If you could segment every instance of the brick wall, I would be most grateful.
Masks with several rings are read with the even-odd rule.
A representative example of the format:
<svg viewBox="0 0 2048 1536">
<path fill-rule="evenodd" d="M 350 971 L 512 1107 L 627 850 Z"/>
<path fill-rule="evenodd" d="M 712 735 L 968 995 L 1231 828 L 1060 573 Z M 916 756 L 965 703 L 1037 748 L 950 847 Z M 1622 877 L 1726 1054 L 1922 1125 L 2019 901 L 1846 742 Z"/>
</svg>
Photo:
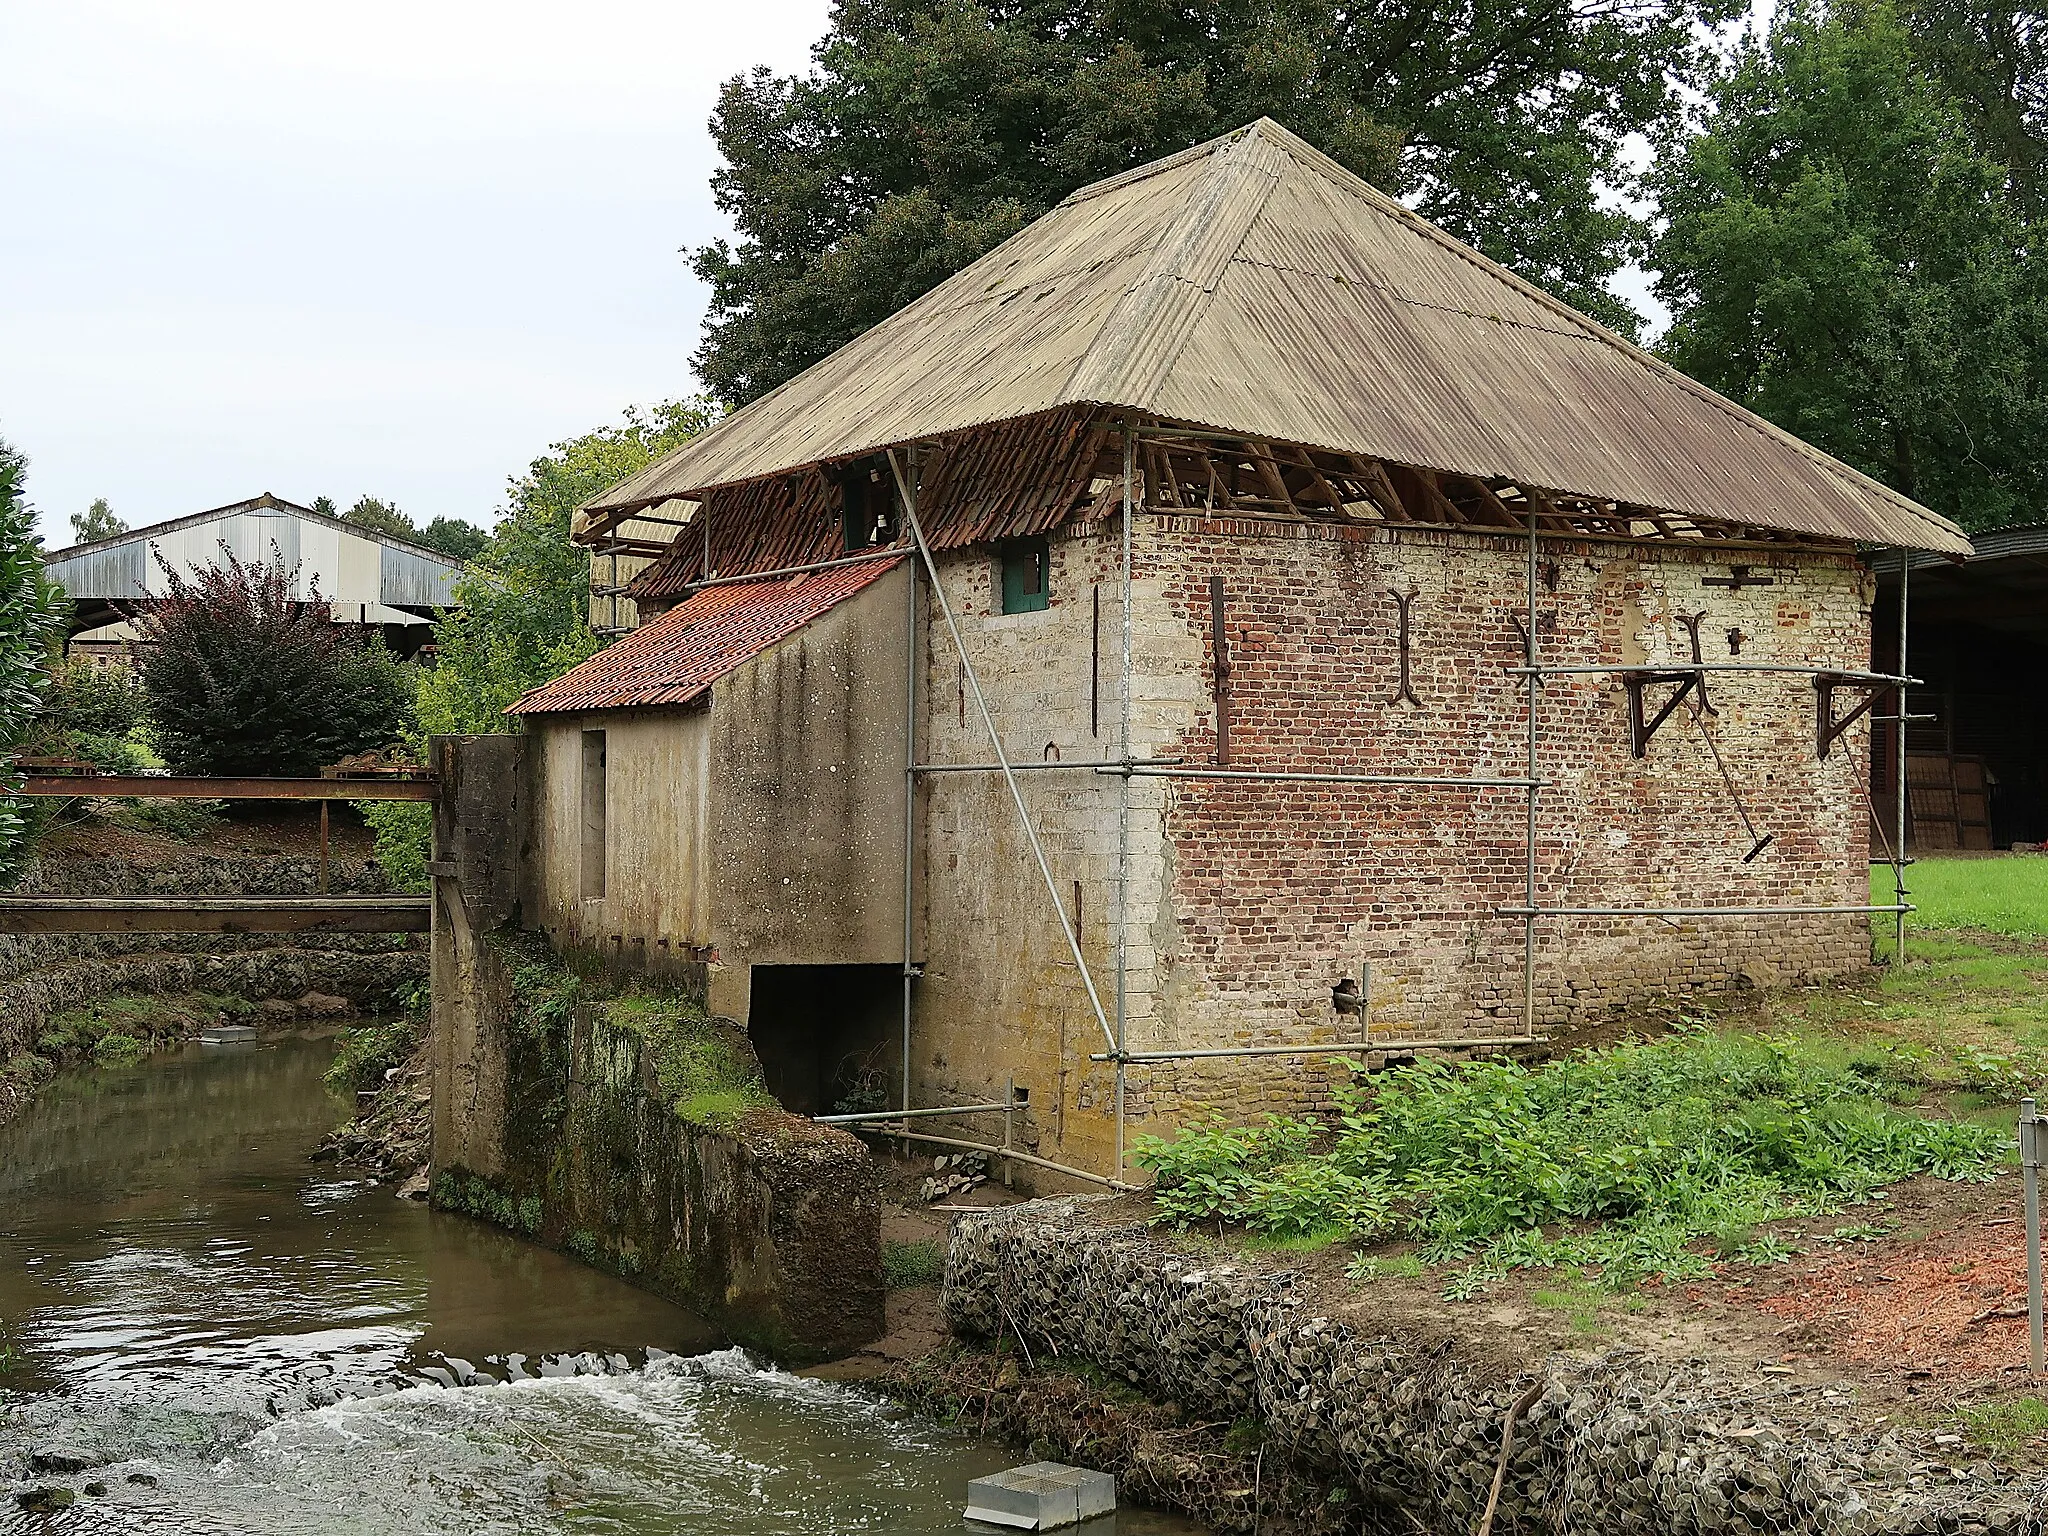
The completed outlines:
<svg viewBox="0 0 2048 1536">
<path fill-rule="evenodd" d="M 1332 1010 L 1330 984 L 1370 964 L 1375 1038 L 1492 1038 L 1521 1028 L 1522 925 L 1493 911 L 1524 899 L 1526 798 L 1521 789 L 1403 789 L 1132 779 L 1126 1039 L 1137 1050 L 1355 1040 L 1359 1021 Z M 1075 922 L 1105 1010 L 1113 1012 L 1118 778 L 1070 768 L 1118 756 L 1121 621 L 1115 521 L 1055 536 L 1048 609 L 1000 616 L 990 555 L 965 551 L 942 562 L 946 589 L 1013 762 L 1063 765 L 1019 774 L 1061 901 L 1055 913 L 1000 775 L 931 775 L 922 787 L 928 944 L 919 992 L 913 1089 L 925 1103 L 995 1096 L 1012 1074 L 1033 1096 L 1029 1132 L 1046 1156 L 1104 1169 L 1113 1163 L 1113 1073 L 1085 1059 L 1104 1039 L 1060 924 Z M 1519 678 L 1526 544 L 1511 537 L 1149 517 L 1134 530 L 1132 750 L 1137 757 L 1215 764 L 1208 581 L 1223 577 L 1232 662 L 1232 768 L 1521 777 L 1527 761 L 1526 693 Z M 1625 691 L 1608 675 L 1553 679 L 1539 704 L 1538 898 L 1542 906 L 1861 903 L 1867 823 L 1857 783 L 1868 745 L 1861 727 L 1826 764 L 1813 757 L 1813 687 L 1800 675 L 1716 676 L 1707 728 L 1770 848 L 1757 861 L 1689 709 L 1679 709 L 1639 763 L 1629 756 Z M 1672 545 L 1545 539 L 1540 552 L 1539 637 L 1545 661 L 1590 664 L 1690 658 L 1679 614 L 1704 612 L 1705 657 L 1765 660 L 1868 664 L 1866 577 L 1848 554 L 1700 550 Z M 1867 922 L 1830 919 L 1545 920 L 1537 932 L 1538 1028 L 1586 1021 L 1649 997 L 1838 974 L 1866 961 Z M 1127 1092 L 1133 1131 L 1159 1130 L 1207 1103 L 1237 1115 L 1313 1104 L 1330 1066 L 1324 1057 L 1270 1057 L 1133 1067 Z M 992 755 L 954 646 L 936 609 L 924 629 L 920 757 L 927 762 L 988 762 Z M 1411 592 L 1413 704 L 1400 700 L 1394 591 Z M 1719 588 L 1732 560 L 1750 564 L 1773 585 Z"/>
<path fill-rule="evenodd" d="M 1523 924 L 1494 914 L 1525 899 L 1527 798 L 1521 789 L 1372 788 L 1173 782 L 1166 818 L 1169 877 L 1155 1033 L 1134 1048 L 1356 1038 L 1357 1019 L 1337 1020 L 1330 984 L 1369 963 L 1376 1039 L 1494 1038 L 1521 1027 Z M 1211 575 L 1223 577 L 1233 665 L 1231 767 L 1514 778 L 1526 772 L 1528 719 L 1518 619 L 1526 612 L 1526 542 L 1501 537 L 1175 519 L 1155 525 L 1147 553 L 1173 623 L 1208 651 Z M 1814 689 L 1804 675 L 1722 674 L 1708 685 L 1717 713 L 1703 722 L 1758 827 L 1775 840 L 1756 860 L 1702 729 L 1682 705 L 1638 762 L 1630 757 L 1625 688 L 1608 674 L 1549 679 L 1539 702 L 1536 886 L 1539 906 L 1856 904 L 1866 901 L 1867 819 L 1858 785 L 1868 734 L 1859 728 L 1826 763 L 1814 757 Z M 1700 613 L 1705 660 L 1738 659 L 1868 666 L 1868 596 L 1863 573 L 1848 555 L 1716 552 L 1660 543 L 1545 540 L 1539 552 L 1538 635 L 1544 662 L 1592 665 L 1690 659 L 1690 639 L 1676 615 Z M 1535 1018 L 1539 1029 L 1583 1022 L 1651 997 L 1834 975 L 1867 963 L 1868 920 L 1866 918 L 1548 919 L 1537 925 Z M 1155 1068 L 1139 1107 L 1210 1100 L 1241 1114 L 1300 1100 L 1307 1062 L 1284 1058 Z M 1215 762 L 1215 706 L 1206 698 L 1185 716 L 1172 750 L 1192 763 Z M 1411 592 L 1413 703 L 1398 699 L 1397 592 Z M 1748 562 L 1773 584 L 1726 588 L 1731 560 Z"/>
</svg>

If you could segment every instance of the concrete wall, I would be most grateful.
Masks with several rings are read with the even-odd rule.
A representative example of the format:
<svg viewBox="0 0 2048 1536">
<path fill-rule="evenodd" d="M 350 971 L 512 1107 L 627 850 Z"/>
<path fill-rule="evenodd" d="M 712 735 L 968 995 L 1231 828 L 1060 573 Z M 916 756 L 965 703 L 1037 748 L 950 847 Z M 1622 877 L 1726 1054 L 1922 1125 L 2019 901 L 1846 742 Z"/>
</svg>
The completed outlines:
<svg viewBox="0 0 2048 1536">
<path fill-rule="evenodd" d="M 578 953 L 578 983 L 531 931 L 548 805 L 531 794 L 542 773 L 545 737 L 437 738 L 433 756 L 444 789 L 435 811 L 432 1039 L 434 1199 L 568 1251 L 695 1309 L 735 1339 L 794 1360 L 842 1355 L 879 1335 L 882 1324 L 878 1179 L 864 1147 L 854 1137 L 769 1108 L 752 1109 L 720 1131 L 684 1124 L 634 1037 L 608 1027 L 598 1015 L 602 1002 L 636 966 L 599 951 Z"/>
<path fill-rule="evenodd" d="M 713 685 L 708 706 L 529 717 L 536 805 L 534 883 L 536 920 L 559 946 L 612 957 L 632 968 L 704 975 L 713 1011 L 746 1021 L 753 964 L 899 964 L 902 958 L 903 793 L 908 573 L 898 569 Z M 604 896 L 583 894 L 583 732 L 605 732 L 608 848 Z"/>
<path fill-rule="evenodd" d="M 1131 783 L 1127 1038 L 1134 1050 L 1356 1040 L 1359 1024 L 1331 1007 L 1331 983 L 1371 965 L 1373 1035 L 1395 1040 L 1500 1036 L 1520 1029 L 1521 925 L 1492 911 L 1523 900 L 1525 801 L 1521 791 L 1222 784 L 1136 778 Z M 1223 576 L 1234 669 L 1231 767 L 1515 777 L 1525 768 L 1526 712 L 1518 678 L 1526 546 L 1519 538 L 1152 517 L 1135 527 L 1133 754 L 1215 765 L 1209 578 Z M 1825 764 L 1813 756 L 1814 690 L 1803 676 L 1717 676 L 1709 728 L 1753 818 L 1776 839 L 1757 860 L 1689 711 L 1674 714 L 1640 763 L 1629 756 L 1625 692 L 1614 677 L 1556 679 L 1543 692 L 1538 896 L 1544 906 L 1860 904 L 1868 837 L 1857 779 L 1868 749 L 1861 726 Z M 1118 778 L 1043 769 L 1020 776 L 1061 897 L 1056 914 L 998 775 L 945 775 L 928 781 L 922 890 L 932 926 L 917 1008 L 912 1082 L 921 1103 L 997 1097 L 1011 1075 L 1031 1092 L 1030 1141 L 1053 1159 L 1107 1170 L 1115 1155 L 1111 1073 L 1086 1059 L 1104 1038 L 1059 925 L 1074 922 L 1106 1007 L 1112 1005 Z M 1704 613 L 1705 658 L 1759 660 L 1868 665 L 1868 578 L 1848 554 L 1720 551 L 1665 544 L 1545 539 L 1538 627 L 1545 660 L 1615 664 L 1690 657 L 1679 614 Z M 1121 640 L 1115 523 L 1054 536 L 1050 604 L 1039 614 L 997 615 L 990 559 L 975 551 L 942 560 L 946 588 L 1013 762 L 1074 762 L 1115 757 Z M 1651 997 L 1835 975 L 1868 963 L 1868 923 L 1858 916 L 1793 919 L 1547 920 L 1538 931 L 1538 1028 L 1581 1022 Z M 1128 1101 L 1133 1133 L 1162 1132 L 1208 1104 L 1239 1115 L 1312 1107 L 1327 1081 L 1327 1058 L 1275 1057 L 1132 1068 Z M 950 638 L 934 614 L 922 648 L 922 758 L 981 763 L 992 755 Z M 1399 701 L 1395 591 L 1412 592 L 1413 704 Z M 1731 560 L 1753 565 L 1772 585 L 1725 588 Z"/>
</svg>

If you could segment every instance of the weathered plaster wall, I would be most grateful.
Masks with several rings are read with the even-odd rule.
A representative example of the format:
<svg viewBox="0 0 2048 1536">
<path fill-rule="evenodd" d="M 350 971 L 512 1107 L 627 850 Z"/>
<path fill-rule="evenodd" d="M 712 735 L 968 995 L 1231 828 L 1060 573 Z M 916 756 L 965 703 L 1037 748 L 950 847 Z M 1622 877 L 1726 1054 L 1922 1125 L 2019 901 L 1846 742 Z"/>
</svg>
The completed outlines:
<svg viewBox="0 0 2048 1536">
<path fill-rule="evenodd" d="M 899 568 L 713 685 L 708 706 L 530 717 L 537 805 L 534 872 L 537 919 L 559 946 L 608 955 L 633 968 L 677 974 L 704 967 L 713 1011 L 745 1021 L 755 964 L 894 964 L 902 959 L 903 794 L 908 572 Z M 582 871 L 582 755 L 584 730 L 605 732 L 608 854 L 604 896 L 585 898 Z"/>
<path fill-rule="evenodd" d="M 941 556 L 941 576 L 1008 757 L 1017 764 L 1085 766 L 1021 772 L 1018 780 L 1061 896 L 1055 911 L 1002 777 L 992 773 L 931 774 L 923 783 L 925 843 L 920 884 L 927 918 L 926 969 L 915 996 L 913 1095 L 921 1104 L 999 1100 L 1011 1075 L 1032 1097 L 1023 1138 L 1046 1158 L 1103 1169 L 1114 1163 L 1113 1071 L 1087 1060 L 1106 1040 L 1061 925 L 1074 922 L 1105 1012 L 1114 1013 L 1114 920 L 1119 779 L 1085 767 L 1119 757 L 1122 625 L 1118 538 L 1113 523 L 1073 526 L 1051 537 L 1047 608 L 1003 616 L 994 559 L 982 549 Z M 934 605 L 922 632 L 919 757 L 933 763 L 990 763 L 993 752 L 944 620 Z M 1167 724 L 1190 711 L 1199 691 L 1198 652 L 1177 631 L 1141 620 L 1135 630 L 1134 751 L 1156 756 L 1170 739 Z M 1162 893 L 1159 781 L 1132 782 L 1129 992 L 1134 1030 L 1149 1011 L 1154 976 L 1148 943 Z M 1162 609 L 1157 580 L 1141 575 L 1134 616 Z M 957 1128 L 980 1138 L 991 1129 L 985 1121 Z"/>
<path fill-rule="evenodd" d="M 505 736 L 435 740 L 434 759 L 444 789 L 436 808 L 433 954 L 433 1164 L 436 1200 L 500 1222 L 690 1305 L 737 1339 L 797 1359 L 846 1353 L 881 1332 L 878 1178 L 867 1152 L 855 1138 L 770 1109 L 753 1109 L 719 1132 L 684 1124 L 636 1038 L 610 1028 L 577 1001 L 583 990 L 529 930 L 537 907 L 535 853 L 545 835 L 546 803 L 533 796 L 547 739 Z M 591 945 L 577 956 L 595 974 L 643 968 Z"/>
</svg>

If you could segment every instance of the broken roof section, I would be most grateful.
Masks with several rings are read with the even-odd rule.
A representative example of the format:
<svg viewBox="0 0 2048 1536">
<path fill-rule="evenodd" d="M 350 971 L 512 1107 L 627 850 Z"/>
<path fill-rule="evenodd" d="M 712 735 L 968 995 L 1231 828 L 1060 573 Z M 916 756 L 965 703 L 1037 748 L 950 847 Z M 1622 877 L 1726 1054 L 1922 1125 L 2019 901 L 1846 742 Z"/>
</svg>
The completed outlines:
<svg viewBox="0 0 2048 1536">
<path fill-rule="evenodd" d="M 689 705 L 699 700 L 719 680 L 880 578 L 906 558 L 899 552 L 788 579 L 740 581 L 706 587 L 557 679 L 528 692 L 506 709 L 509 714 L 543 714 L 636 707 Z"/>
<path fill-rule="evenodd" d="M 1225 137 L 1082 189 L 999 247 L 833 354 L 584 507 L 578 532 L 595 533 L 633 510 L 830 461 L 1077 405 L 1127 410 L 1148 418 L 1777 531 L 1965 554 L 1971 546 L 1955 525 L 1719 396 L 1448 236 L 1267 118 Z"/>
</svg>

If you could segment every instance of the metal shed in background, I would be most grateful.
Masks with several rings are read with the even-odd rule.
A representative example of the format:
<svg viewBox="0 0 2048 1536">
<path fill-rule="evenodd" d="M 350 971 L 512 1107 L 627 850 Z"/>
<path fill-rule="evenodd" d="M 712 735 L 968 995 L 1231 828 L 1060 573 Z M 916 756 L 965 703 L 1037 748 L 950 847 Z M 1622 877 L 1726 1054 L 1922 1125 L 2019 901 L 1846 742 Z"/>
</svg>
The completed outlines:
<svg viewBox="0 0 2048 1536">
<path fill-rule="evenodd" d="M 125 616 L 163 597 L 166 565 L 183 576 L 223 563 L 223 550 L 242 563 L 280 561 L 295 572 L 295 595 L 317 594 L 330 605 L 335 622 L 378 629 L 395 652 L 410 656 L 428 641 L 435 611 L 450 606 L 463 563 L 444 554 L 328 516 L 265 492 L 251 499 L 54 552 L 46 560 L 47 573 L 72 600 L 68 636 L 82 650 L 116 647 L 129 637 Z"/>
</svg>

